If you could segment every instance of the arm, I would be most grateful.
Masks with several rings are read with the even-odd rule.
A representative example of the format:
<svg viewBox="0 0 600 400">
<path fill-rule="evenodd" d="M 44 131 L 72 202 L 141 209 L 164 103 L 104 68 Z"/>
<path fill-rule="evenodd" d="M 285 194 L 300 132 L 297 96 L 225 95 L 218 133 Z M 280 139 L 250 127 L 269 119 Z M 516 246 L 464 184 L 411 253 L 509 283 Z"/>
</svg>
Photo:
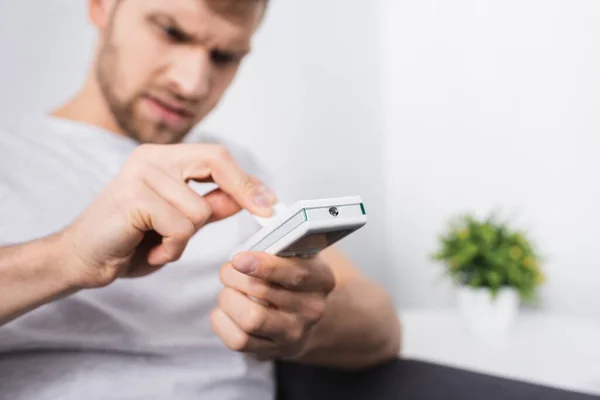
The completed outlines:
<svg viewBox="0 0 600 400">
<path fill-rule="evenodd" d="M 64 268 L 65 263 L 61 260 L 62 252 L 59 245 L 60 236 L 55 235 L 32 242 L 8 247 L 0 247 L 0 326 L 5 324 L 25 313 L 47 303 L 75 292 L 75 287 L 71 285 Z"/>
<path fill-rule="evenodd" d="M 0 326 L 44 304 L 66 296 L 82 289 L 103 287 L 122 277 L 141 277 L 152 273 L 180 257 L 192 236 L 204 226 L 237 213 L 242 207 L 258 215 L 266 216 L 271 213 L 270 206 L 276 199 L 256 178 L 246 175 L 233 161 L 224 148 L 214 145 L 181 144 L 164 146 L 158 145 L 139 146 L 117 176 L 72 223 L 62 231 L 39 240 L 7 247 L 0 247 Z M 220 187 L 201 197 L 189 188 L 185 182 L 193 179 L 213 181 Z"/>
<path fill-rule="evenodd" d="M 399 319 L 389 296 L 382 288 L 364 277 L 347 257 L 334 247 L 321 252 L 323 258 L 333 271 L 336 279 L 336 286 L 327 299 L 323 317 L 315 326 L 308 340 L 305 352 L 297 361 L 305 363 L 352 369 L 367 367 L 395 357 L 400 353 L 401 332 Z"/>
</svg>

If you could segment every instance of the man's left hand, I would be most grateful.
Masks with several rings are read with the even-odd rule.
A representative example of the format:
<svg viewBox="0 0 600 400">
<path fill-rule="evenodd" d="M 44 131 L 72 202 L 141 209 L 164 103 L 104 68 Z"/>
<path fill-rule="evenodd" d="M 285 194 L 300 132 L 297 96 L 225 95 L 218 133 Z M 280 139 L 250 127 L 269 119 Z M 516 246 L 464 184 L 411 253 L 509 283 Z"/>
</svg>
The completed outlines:
<svg viewBox="0 0 600 400">
<path fill-rule="evenodd" d="M 221 268 L 221 281 L 225 287 L 220 294 L 218 307 L 212 312 L 211 319 L 213 329 L 231 350 L 252 354 L 260 359 L 293 359 L 299 357 L 307 350 L 311 329 L 323 316 L 328 296 L 335 287 L 335 279 L 332 269 L 318 256 L 306 259 L 300 258 L 282 258 L 262 252 L 244 252 L 235 256 L 231 262 Z"/>
</svg>

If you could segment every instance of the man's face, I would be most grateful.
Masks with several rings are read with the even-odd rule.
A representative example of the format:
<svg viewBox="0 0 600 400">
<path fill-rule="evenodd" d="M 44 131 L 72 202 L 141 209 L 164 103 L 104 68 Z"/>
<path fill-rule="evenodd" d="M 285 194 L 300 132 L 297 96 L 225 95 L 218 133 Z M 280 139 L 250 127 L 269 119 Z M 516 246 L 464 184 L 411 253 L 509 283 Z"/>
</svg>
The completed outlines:
<svg viewBox="0 0 600 400">
<path fill-rule="evenodd" d="M 252 36 L 264 12 L 265 2 L 259 0 L 91 0 L 91 14 L 101 32 L 101 43 L 97 59 L 97 78 L 102 92 L 118 124 L 124 133 L 142 142 L 165 143 L 179 142 L 188 132 L 214 108 L 235 76 L 242 58 L 248 53 Z"/>
</svg>

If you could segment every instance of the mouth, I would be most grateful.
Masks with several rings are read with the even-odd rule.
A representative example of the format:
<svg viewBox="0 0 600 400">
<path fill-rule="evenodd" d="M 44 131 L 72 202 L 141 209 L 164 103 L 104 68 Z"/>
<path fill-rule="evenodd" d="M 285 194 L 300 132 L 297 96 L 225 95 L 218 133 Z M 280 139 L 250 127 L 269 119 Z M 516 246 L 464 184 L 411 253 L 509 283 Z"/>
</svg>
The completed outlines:
<svg viewBox="0 0 600 400">
<path fill-rule="evenodd" d="M 192 119 L 194 115 L 190 110 L 180 105 L 165 101 L 150 95 L 145 95 L 143 98 L 149 107 L 150 111 L 154 118 L 169 125 L 173 125 L 175 126 L 180 125 Z"/>
</svg>

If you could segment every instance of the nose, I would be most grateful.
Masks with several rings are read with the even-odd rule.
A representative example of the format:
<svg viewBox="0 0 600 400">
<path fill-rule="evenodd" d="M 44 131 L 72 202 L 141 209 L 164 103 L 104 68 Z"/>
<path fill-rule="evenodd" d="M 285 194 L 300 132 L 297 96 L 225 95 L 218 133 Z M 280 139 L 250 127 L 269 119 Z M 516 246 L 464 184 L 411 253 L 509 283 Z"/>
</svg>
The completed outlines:
<svg viewBox="0 0 600 400">
<path fill-rule="evenodd" d="M 212 73 L 210 57 L 204 52 L 188 50 L 179 54 L 176 60 L 171 65 L 169 72 L 169 78 L 170 84 L 174 89 L 175 93 L 188 100 L 200 100 L 206 97 L 210 93 L 212 84 Z"/>
</svg>

